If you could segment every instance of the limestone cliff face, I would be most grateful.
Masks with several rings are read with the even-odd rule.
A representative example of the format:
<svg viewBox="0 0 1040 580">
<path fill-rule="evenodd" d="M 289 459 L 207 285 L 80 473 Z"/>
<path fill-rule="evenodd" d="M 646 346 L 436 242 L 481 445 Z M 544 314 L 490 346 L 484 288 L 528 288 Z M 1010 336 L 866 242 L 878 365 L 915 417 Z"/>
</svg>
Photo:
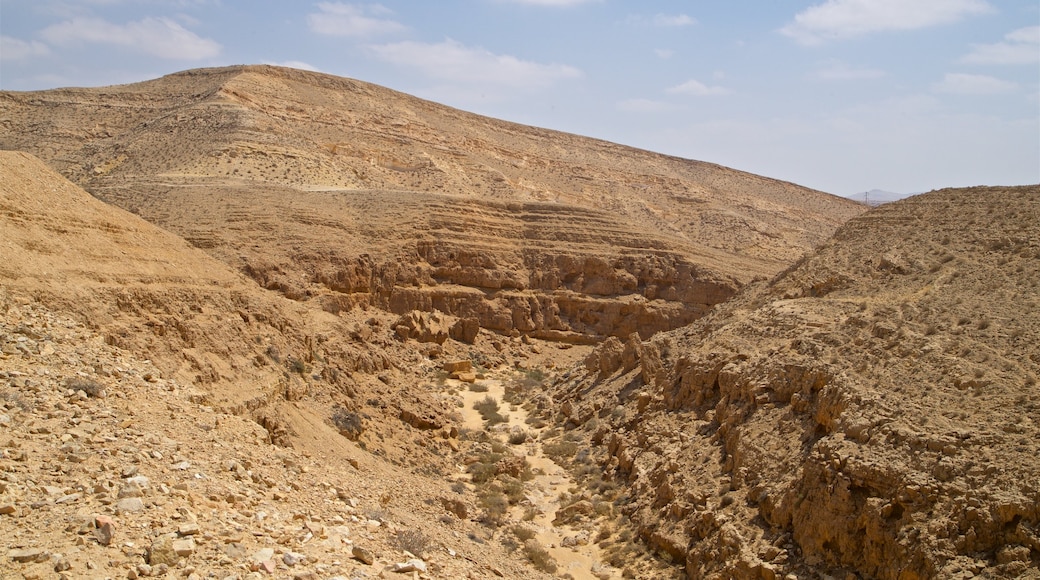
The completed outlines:
<svg viewBox="0 0 1040 580">
<path fill-rule="evenodd" d="M 1040 417 L 1037 280 L 1040 275 L 1040 187 L 942 190 L 878 209 L 848 223 L 820 251 L 772 281 L 750 289 L 693 326 L 653 337 L 652 341 L 606 341 L 588 358 L 584 371 L 557 385 L 555 395 L 572 426 L 586 426 L 607 472 L 627 486 L 632 500 L 625 509 L 645 540 L 683 563 L 690 578 L 773 578 L 809 570 L 891 579 L 987 576 L 1032 577 L 1040 565 Z"/>
<path fill-rule="evenodd" d="M 6 122 L 0 148 L 31 151 L 91 193 L 166 228 L 283 296 L 338 312 L 365 305 L 398 313 L 430 309 L 476 321 L 486 330 L 587 342 L 638 332 L 644 337 L 691 322 L 752 279 L 771 276 L 865 207 L 831 195 L 714 165 L 656 154 L 601 141 L 477 116 L 354 80 L 275 67 L 249 66 L 189 71 L 130 86 L 2 94 L 0 107 Z"/>
</svg>

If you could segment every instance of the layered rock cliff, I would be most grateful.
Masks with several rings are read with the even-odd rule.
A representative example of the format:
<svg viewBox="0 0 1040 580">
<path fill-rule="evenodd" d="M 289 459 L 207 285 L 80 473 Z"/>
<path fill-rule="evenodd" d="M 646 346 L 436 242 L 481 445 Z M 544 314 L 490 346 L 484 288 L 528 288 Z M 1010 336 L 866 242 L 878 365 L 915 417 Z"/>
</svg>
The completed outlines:
<svg viewBox="0 0 1040 580">
<path fill-rule="evenodd" d="M 189 71 L 134 85 L 0 94 L 4 128 L 0 148 L 31 151 L 93 194 L 163 226 L 282 295 L 336 312 L 363 304 L 398 313 L 432 309 L 471 320 L 492 331 L 585 342 L 637 332 L 644 336 L 691 322 L 752 279 L 773 275 L 864 208 L 853 202 L 790 184 L 706 163 L 660 155 L 582 137 L 480 117 L 358 81 L 276 67 L 254 66 Z"/>
<path fill-rule="evenodd" d="M 682 563 L 689 578 L 768 578 L 821 573 L 887 579 L 997 577 L 1037 577 L 1040 566 L 1040 362 L 1040 291 L 1040 187 L 941 190 L 878 208 L 845 224 L 820 250 L 767 283 L 757 284 L 690 327 L 657 335 L 650 342 L 608 340 L 572 376 L 554 386 L 558 410 L 571 428 L 584 429 L 604 470 L 629 493 L 624 509 L 645 541 Z"/>
</svg>

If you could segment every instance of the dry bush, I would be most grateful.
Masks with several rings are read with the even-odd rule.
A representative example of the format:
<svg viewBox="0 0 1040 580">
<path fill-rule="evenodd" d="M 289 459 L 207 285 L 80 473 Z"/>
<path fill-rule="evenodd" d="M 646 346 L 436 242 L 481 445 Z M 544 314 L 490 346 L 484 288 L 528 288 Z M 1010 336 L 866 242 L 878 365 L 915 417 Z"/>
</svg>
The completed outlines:
<svg viewBox="0 0 1040 580">
<path fill-rule="evenodd" d="M 524 552 L 528 559 L 536 569 L 548 573 L 555 573 L 557 569 L 557 565 L 555 561 L 546 549 L 535 539 L 530 539 L 524 543 Z"/>
<path fill-rule="evenodd" d="M 579 447 L 577 442 L 569 441 L 556 441 L 543 444 L 543 453 L 554 461 L 560 461 L 572 458 L 577 452 Z"/>
<path fill-rule="evenodd" d="M 536 532 L 528 527 L 520 525 L 515 525 L 510 530 L 515 537 L 522 542 L 525 542 L 535 538 Z"/>
<path fill-rule="evenodd" d="M 418 558 L 423 558 L 430 545 L 430 539 L 420 531 L 416 530 L 401 530 L 397 532 L 397 543 L 400 548 L 412 554 Z"/>
<path fill-rule="evenodd" d="M 526 442 L 528 438 L 528 434 L 526 430 L 520 429 L 514 430 L 516 431 L 511 431 L 508 438 L 508 442 L 513 445 L 518 445 L 522 444 Z"/>
<path fill-rule="evenodd" d="M 484 421 L 491 425 L 508 422 L 508 417 L 499 413 L 499 405 L 497 400 L 489 395 L 475 403 L 473 408 L 478 411 Z"/>
<path fill-rule="evenodd" d="M 355 412 L 351 412 L 344 408 L 339 407 L 334 409 L 331 419 L 333 423 L 342 435 L 353 441 L 357 441 L 364 429 L 361 416 Z"/>
<path fill-rule="evenodd" d="M 87 396 L 95 398 L 104 397 L 104 386 L 92 379 L 83 377 L 74 377 L 67 380 L 65 384 L 67 388 L 76 391 L 83 391 Z"/>
<path fill-rule="evenodd" d="M 479 499 L 480 506 L 485 510 L 485 522 L 492 526 L 497 527 L 502 524 L 507 513 L 509 505 L 507 497 L 497 490 L 491 489 L 480 494 Z"/>
</svg>

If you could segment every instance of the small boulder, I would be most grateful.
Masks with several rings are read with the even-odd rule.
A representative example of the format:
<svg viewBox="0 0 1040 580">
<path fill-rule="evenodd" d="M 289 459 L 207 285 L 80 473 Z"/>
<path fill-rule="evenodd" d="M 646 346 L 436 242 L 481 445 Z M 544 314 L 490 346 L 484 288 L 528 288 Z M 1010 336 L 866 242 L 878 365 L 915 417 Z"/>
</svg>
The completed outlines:
<svg viewBox="0 0 1040 580">
<path fill-rule="evenodd" d="M 367 565 L 372 565 L 375 561 L 375 555 L 369 550 L 356 545 L 352 549 L 352 557 L 357 560 Z"/>
</svg>

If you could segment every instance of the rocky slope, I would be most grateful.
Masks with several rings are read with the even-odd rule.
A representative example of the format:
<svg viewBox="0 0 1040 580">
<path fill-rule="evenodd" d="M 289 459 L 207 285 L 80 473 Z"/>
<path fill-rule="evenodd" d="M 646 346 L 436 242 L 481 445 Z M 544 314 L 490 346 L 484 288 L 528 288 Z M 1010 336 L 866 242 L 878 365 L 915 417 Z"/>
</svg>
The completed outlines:
<svg viewBox="0 0 1040 580">
<path fill-rule="evenodd" d="M 98 201 L 28 154 L 0 152 L 0 225 L 3 229 L 0 283 L 6 292 L 81 321 L 110 345 L 152 362 L 164 378 L 198 390 L 198 400 L 219 410 L 252 418 L 267 428 L 273 441 L 289 447 L 295 438 L 322 424 L 334 432 L 329 419 L 334 408 L 369 418 L 355 439 L 371 445 L 370 451 L 394 460 L 438 458 L 433 452 L 402 437 L 415 428 L 401 419 L 422 416 L 428 425 L 447 426 L 450 407 L 436 395 L 415 387 L 417 380 L 438 365 L 426 356 L 468 346 L 452 341 L 445 345 L 415 342 L 443 327 L 442 343 L 455 325 L 449 317 L 416 316 L 405 321 L 418 328 L 412 341 L 404 342 L 394 327 L 399 317 L 377 312 L 333 315 L 258 289 L 252 281 L 183 241 L 131 214 Z"/>
<path fill-rule="evenodd" d="M 773 275 L 864 208 L 847 200 L 719 166 L 663 156 L 590 139 L 480 117 L 357 81 L 275 67 L 252 66 L 189 71 L 130 86 L 0 94 L 0 148 L 31 151 L 93 194 L 135 212 L 181 236 L 270 289 L 334 312 L 369 305 L 398 314 L 435 309 L 495 331 L 586 342 L 638 331 L 644 336 L 691 322 L 753 278 Z"/>
<path fill-rule="evenodd" d="M 164 577 L 173 570 L 191 579 L 219 573 L 326 578 L 380 574 L 419 555 L 427 577 L 543 576 L 499 541 L 462 466 L 466 458 L 492 446 L 489 436 L 463 438 L 455 394 L 433 384 L 441 367 L 438 357 L 468 357 L 493 365 L 548 364 L 535 341 L 490 337 L 476 328 L 465 343 L 450 339 L 459 320 L 420 312 L 403 317 L 378 312 L 329 314 L 257 288 L 253 282 L 175 236 L 127 212 L 100 202 L 27 153 L 0 152 L 0 425 L 0 577 Z M 575 347 L 552 352 L 562 362 L 584 351 Z M 523 466 L 523 459 L 500 451 L 498 457 Z"/>
<path fill-rule="evenodd" d="M 609 339 L 552 392 L 560 418 L 586 435 L 607 478 L 624 485 L 629 496 L 622 510 L 647 542 L 681 565 L 690 578 L 771 578 L 814 576 L 893 579 L 995 577 L 1040 578 L 1040 281 L 1040 186 L 935 191 L 878 208 L 848 222 L 820 249 L 769 282 L 757 284 L 690 327 L 657 335 L 650 341 Z"/>
</svg>

